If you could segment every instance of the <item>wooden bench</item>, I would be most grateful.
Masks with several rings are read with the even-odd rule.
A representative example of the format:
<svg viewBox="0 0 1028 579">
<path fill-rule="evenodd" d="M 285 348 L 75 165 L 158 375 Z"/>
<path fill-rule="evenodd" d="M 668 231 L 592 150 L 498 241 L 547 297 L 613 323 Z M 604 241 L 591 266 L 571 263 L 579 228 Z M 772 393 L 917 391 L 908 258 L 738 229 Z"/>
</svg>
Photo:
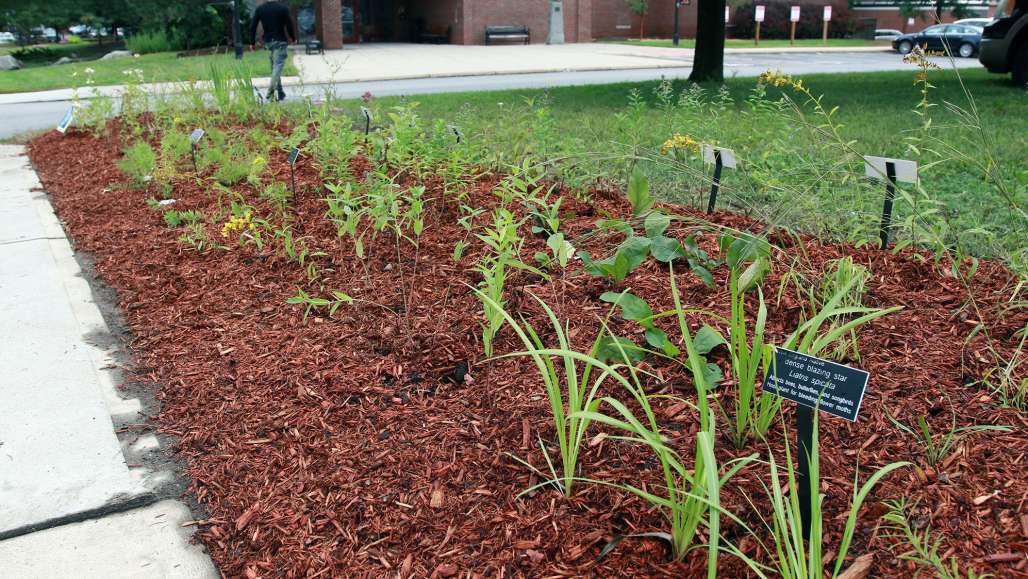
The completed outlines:
<svg viewBox="0 0 1028 579">
<path fill-rule="evenodd" d="M 530 32 L 528 26 L 486 26 L 485 33 L 485 41 L 488 46 L 494 40 L 521 40 L 525 45 L 529 44 L 530 38 Z"/>
<path fill-rule="evenodd" d="M 306 55 L 319 54 L 324 54 L 323 46 L 321 40 L 314 39 L 308 40 L 305 44 L 305 51 Z"/>
</svg>

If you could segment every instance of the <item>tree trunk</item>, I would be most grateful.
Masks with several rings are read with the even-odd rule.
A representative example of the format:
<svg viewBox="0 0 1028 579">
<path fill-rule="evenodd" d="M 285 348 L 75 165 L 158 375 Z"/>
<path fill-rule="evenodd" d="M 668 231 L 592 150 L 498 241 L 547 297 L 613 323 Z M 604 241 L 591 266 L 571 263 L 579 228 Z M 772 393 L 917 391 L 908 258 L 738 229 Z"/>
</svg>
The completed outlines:
<svg viewBox="0 0 1028 579">
<path fill-rule="evenodd" d="M 717 81 L 723 81 L 723 72 L 725 37 L 725 28 L 724 15 L 726 0 L 698 0 L 696 45 L 693 66 L 689 79 L 694 82 Z"/>
</svg>

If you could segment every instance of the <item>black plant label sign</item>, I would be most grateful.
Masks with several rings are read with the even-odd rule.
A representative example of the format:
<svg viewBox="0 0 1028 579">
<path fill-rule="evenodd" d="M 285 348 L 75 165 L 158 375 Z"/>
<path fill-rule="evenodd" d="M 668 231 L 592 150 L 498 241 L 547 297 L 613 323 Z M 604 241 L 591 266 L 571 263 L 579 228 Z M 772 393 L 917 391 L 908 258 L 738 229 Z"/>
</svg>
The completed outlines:
<svg viewBox="0 0 1028 579">
<path fill-rule="evenodd" d="M 300 148 L 293 148 L 290 153 L 288 159 L 288 163 L 290 166 L 294 166 L 299 156 L 300 152 Z"/>
<path fill-rule="evenodd" d="M 775 348 L 772 364 L 763 383 L 763 390 L 807 407 L 816 408 L 833 415 L 855 422 L 867 387 L 869 376 L 868 372 L 782 348 Z"/>
</svg>

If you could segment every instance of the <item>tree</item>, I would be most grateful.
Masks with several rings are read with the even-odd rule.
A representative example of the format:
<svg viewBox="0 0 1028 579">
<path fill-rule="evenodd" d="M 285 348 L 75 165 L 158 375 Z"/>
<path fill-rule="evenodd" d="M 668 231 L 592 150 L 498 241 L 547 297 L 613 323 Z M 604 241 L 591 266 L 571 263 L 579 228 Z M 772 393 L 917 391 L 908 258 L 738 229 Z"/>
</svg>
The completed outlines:
<svg viewBox="0 0 1028 579">
<path fill-rule="evenodd" d="M 648 11 L 648 0 L 626 0 L 630 11 L 640 17 L 640 40 L 644 39 L 645 21 Z"/>
<path fill-rule="evenodd" d="M 723 74 L 725 37 L 725 25 L 724 16 L 726 0 L 698 0 L 696 45 L 694 54 L 693 65 L 689 80 L 694 82 L 723 81 Z"/>
</svg>

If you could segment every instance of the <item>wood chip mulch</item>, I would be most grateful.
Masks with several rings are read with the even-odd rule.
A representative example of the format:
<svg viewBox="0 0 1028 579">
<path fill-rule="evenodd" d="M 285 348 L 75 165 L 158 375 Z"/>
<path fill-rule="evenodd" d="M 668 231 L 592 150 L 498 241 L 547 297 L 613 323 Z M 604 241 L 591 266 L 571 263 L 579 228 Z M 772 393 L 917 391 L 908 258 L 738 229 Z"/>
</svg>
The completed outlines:
<svg viewBox="0 0 1028 579">
<path fill-rule="evenodd" d="M 416 265 L 408 245 L 398 262 L 394 243 L 385 234 L 370 244 L 362 262 L 326 219 L 322 184 L 309 159 L 300 159 L 291 223 L 319 252 L 320 284 L 397 311 L 363 303 L 303 319 L 303 308 L 285 302 L 307 283 L 307 273 L 272 243 L 259 252 L 251 245 L 196 253 L 144 203 L 150 192 L 125 188 L 126 177 L 115 168 L 119 146 L 75 131 L 36 138 L 29 154 L 75 246 L 95 257 L 98 274 L 115 290 L 134 340 L 135 372 L 159 385 L 161 430 L 176 436 L 196 497 L 210 514 L 198 532 L 225 576 L 232 577 L 703 576 L 706 553 L 699 548 L 679 563 L 668 563 L 664 545 L 653 539 L 628 539 L 598 562 L 599 551 L 615 536 L 666 529 L 661 515 L 639 499 L 609 487 L 581 484 L 570 500 L 547 488 L 517 499 L 537 478 L 510 454 L 545 469 L 536 438 L 555 439 L 545 391 L 529 359 L 484 360 L 479 337 L 480 304 L 466 286 L 479 280 L 470 268 L 482 253 L 476 246 L 456 264 L 451 258 L 454 242 L 465 236 L 452 203 L 432 202 Z M 862 476 L 896 459 L 919 464 L 887 476 L 864 505 L 849 558 L 871 553 L 873 577 L 910 577 L 915 565 L 896 559 L 903 549 L 877 525 L 887 499 L 917 500 L 913 522 L 942 538 L 941 552 L 975 571 L 1026 577 L 1028 433 L 1024 414 L 1000 406 L 995 396 L 975 383 L 994 363 L 983 336 L 965 337 L 984 320 L 1001 355 L 1010 356 L 1028 314 L 1004 310 L 1017 278 L 996 263 L 983 261 L 971 285 L 979 310 L 970 306 L 968 290 L 940 266 L 909 249 L 897 254 L 771 234 L 784 249 L 767 281 L 770 341 L 779 342 L 797 322 L 801 304 L 792 290 L 775 299 L 780 277 L 804 243 L 805 269 L 819 273 L 827 261 L 847 254 L 871 269 L 866 305 L 905 307 L 864 327 L 859 334 L 860 366 L 872 374 L 858 423 L 825 417 L 820 427 L 827 552 L 837 547 L 858 462 Z M 612 285 L 572 267 L 547 282 L 519 271 L 507 284 L 510 306 L 545 331 L 547 320 L 528 292 L 545 299 L 570 326 L 575 346 L 587 349 L 608 306 L 597 298 Z M 659 480 L 649 452 L 602 436 L 596 428 L 581 459 L 582 477 L 647 485 Z M 909 424 L 926 415 L 936 432 L 948 428 L 953 410 L 960 425 L 1000 424 L 1013 430 L 971 435 L 937 468 L 927 468 L 918 445 L 888 422 L 886 412 Z M 751 504 L 765 505 L 766 466 L 750 465 L 725 488 L 722 502 L 752 526 L 761 523 Z M 626 215 L 629 209 L 618 193 L 596 191 L 591 204 L 565 199 L 566 231 L 578 238 L 603 214 Z M 720 267 L 712 290 L 682 268 L 675 273 L 686 304 L 728 315 L 727 269 Z M 651 259 L 624 282 L 657 311 L 672 307 L 667 271 Z M 175 208 L 217 212 L 217 197 L 187 174 L 174 185 Z M 696 427 L 695 414 L 681 403 L 659 405 L 670 438 L 688 449 Z M 691 378 L 675 365 L 653 363 L 650 369 L 666 380 L 648 384 L 652 391 L 691 396 Z M 496 177 L 485 176 L 472 186 L 469 204 L 491 209 Z M 767 449 L 755 441 L 742 453 L 732 447 L 720 425 L 719 461 Z M 713 222 L 756 232 L 763 226 L 739 215 L 718 212 Z M 284 152 L 268 161 L 273 178 L 289 183 Z M 718 576 L 743 576 L 744 568 L 725 555 Z M 507 329 L 498 336 L 497 352 L 521 349 Z M 613 330 L 640 339 L 639 326 L 614 318 Z M 263 216 L 273 212 L 248 186 L 239 186 Z M 545 246 L 524 227 L 527 259 Z M 583 245 L 596 256 L 611 242 L 594 235 Z M 746 554 L 766 560 L 751 537 L 740 540 Z M 784 434 L 776 426 L 769 447 L 781 453 Z M 427 178 L 428 198 L 439 197 L 440 181 Z M 352 164 L 357 177 L 370 166 L 362 157 Z M 701 243 L 713 253 L 716 241 L 708 232 Z M 739 542 L 739 530 L 726 524 L 726 535 Z M 221 243 L 219 223 L 209 233 Z"/>
</svg>

